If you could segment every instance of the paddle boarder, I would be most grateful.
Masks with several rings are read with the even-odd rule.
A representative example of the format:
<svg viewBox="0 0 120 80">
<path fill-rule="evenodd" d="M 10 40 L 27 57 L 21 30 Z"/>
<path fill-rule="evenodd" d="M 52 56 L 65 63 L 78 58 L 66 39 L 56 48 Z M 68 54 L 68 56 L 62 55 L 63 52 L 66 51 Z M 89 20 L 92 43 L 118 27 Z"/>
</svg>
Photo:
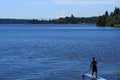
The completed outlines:
<svg viewBox="0 0 120 80">
<path fill-rule="evenodd" d="M 92 77 L 95 72 L 97 78 L 97 60 L 93 57 L 90 65 L 90 69 L 92 69 Z"/>
</svg>

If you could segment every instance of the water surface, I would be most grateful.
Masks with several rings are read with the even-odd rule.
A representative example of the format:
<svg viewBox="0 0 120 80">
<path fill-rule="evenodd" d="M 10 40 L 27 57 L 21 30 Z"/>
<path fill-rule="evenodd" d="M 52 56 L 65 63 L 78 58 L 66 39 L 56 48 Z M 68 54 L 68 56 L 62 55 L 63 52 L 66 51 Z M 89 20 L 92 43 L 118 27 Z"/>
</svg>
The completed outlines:
<svg viewBox="0 0 120 80">
<path fill-rule="evenodd" d="M 0 28 L 0 80 L 81 80 L 81 75 L 83 75 L 86 71 L 91 72 L 89 71 L 88 71 L 90 63 L 92 57 L 96 57 L 98 62 L 98 71 L 99 76 L 101 76 L 109 80 L 115 80 L 116 78 L 115 72 L 120 68 L 120 28 L 106 27 L 98 27 L 94 25 L 79 24 L 75 25 L 68 24 L 66 25 L 59 24 L 59 25 L 52 24 L 30 25 L 14 25 L 10 24 L 2 25 L 1 23 Z M 86 78 L 86 80 L 90 80 L 88 79 Z"/>
</svg>

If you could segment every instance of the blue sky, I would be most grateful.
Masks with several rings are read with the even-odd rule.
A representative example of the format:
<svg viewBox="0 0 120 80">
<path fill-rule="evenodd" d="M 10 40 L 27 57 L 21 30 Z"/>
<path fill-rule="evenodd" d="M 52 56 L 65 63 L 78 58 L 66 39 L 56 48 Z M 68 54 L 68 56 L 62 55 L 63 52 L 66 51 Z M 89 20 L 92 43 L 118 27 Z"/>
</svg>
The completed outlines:
<svg viewBox="0 0 120 80">
<path fill-rule="evenodd" d="M 75 16 L 82 17 L 88 17 L 102 15 L 107 9 L 110 12 L 114 10 L 115 6 L 120 8 L 120 0 L 0 0 L 0 18 L 15 18 L 22 19 L 20 18 L 27 19 L 34 19 L 32 18 L 39 19 L 50 19 L 62 17 L 69 16 L 72 14 Z"/>
</svg>

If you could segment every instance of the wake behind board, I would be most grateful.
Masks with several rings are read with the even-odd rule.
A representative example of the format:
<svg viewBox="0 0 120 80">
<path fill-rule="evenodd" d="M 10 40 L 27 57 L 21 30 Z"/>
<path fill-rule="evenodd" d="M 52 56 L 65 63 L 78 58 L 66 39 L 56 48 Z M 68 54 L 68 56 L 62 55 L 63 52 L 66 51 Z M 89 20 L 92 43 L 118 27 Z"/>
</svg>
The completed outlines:
<svg viewBox="0 0 120 80">
<path fill-rule="evenodd" d="M 96 76 L 89 73 L 87 74 L 85 74 L 85 76 L 90 78 L 94 80 L 107 80 L 101 77 L 96 77 Z"/>
</svg>

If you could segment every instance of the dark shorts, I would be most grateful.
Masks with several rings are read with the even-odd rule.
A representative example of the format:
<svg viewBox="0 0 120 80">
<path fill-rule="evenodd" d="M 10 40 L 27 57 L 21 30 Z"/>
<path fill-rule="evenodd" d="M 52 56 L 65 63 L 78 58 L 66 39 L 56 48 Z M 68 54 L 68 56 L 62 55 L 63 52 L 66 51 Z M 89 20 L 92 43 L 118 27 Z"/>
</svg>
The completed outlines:
<svg viewBox="0 0 120 80">
<path fill-rule="evenodd" d="M 96 66 L 92 68 L 93 73 L 94 72 L 97 72 L 97 67 Z"/>
</svg>

